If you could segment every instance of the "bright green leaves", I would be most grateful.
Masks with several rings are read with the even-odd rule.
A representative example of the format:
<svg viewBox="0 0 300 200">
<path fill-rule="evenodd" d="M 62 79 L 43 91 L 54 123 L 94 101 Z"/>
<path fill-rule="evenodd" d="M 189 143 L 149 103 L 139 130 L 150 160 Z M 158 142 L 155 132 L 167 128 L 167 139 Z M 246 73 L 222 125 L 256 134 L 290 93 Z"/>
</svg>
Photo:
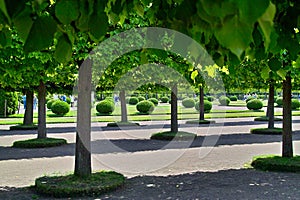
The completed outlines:
<svg viewBox="0 0 300 200">
<path fill-rule="evenodd" d="M 54 34 L 56 31 L 57 26 L 55 21 L 54 21 L 52 17 L 48 16 L 44 16 L 37 18 L 34 22 L 31 28 L 28 36 L 24 45 L 24 50 L 27 52 L 37 51 L 42 50 L 48 47 L 52 44 L 54 36 Z"/>
<path fill-rule="evenodd" d="M 239 19 L 237 16 L 235 16 L 225 21 L 223 25 L 220 29 L 214 33 L 220 44 L 226 47 L 231 50 L 234 54 L 240 57 L 243 52 L 249 45 L 252 40 L 252 26 L 241 21 Z"/>
<path fill-rule="evenodd" d="M 72 45 L 69 39 L 66 35 L 63 35 L 59 37 L 58 42 L 56 46 L 55 54 L 54 55 L 56 60 L 61 63 L 65 63 L 70 60 L 71 60 L 72 52 Z"/>
<path fill-rule="evenodd" d="M 78 1 L 74 0 L 60 0 L 56 3 L 55 10 L 55 14 L 58 19 L 64 24 L 70 24 L 70 23 L 78 18 L 80 13 L 79 12 L 79 8 Z"/>
</svg>

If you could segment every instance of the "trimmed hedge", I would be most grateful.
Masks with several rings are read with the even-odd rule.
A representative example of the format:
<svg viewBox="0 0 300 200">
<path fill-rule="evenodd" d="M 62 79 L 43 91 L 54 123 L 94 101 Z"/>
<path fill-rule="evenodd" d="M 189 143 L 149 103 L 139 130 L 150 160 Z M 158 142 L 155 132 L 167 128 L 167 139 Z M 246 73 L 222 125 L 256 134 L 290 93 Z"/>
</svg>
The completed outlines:
<svg viewBox="0 0 300 200">
<path fill-rule="evenodd" d="M 44 148 L 49 147 L 60 146 L 68 143 L 67 142 L 65 139 L 53 138 L 44 138 L 42 139 L 36 138 L 34 139 L 30 139 L 26 140 L 16 141 L 13 143 L 13 147 L 20 148 Z"/>
<path fill-rule="evenodd" d="M 98 113 L 103 114 L 110 114 L 114 111 L 115 107 L 114 103 L 112 101 L 108 100 L 102 100 L 104 101 L 100 101 L 96 106 L 96 109 Z"/>
<path fill-rule="evenodd" d="M 204 111 L 205 113 L 209 113 L 211 111 L 212 107 L 212 103 L 210 101 L 206 100 L 204 100 Z M 200 102 L 199 101 L 195 103 L 195 109 L 198 111 L 200 111 Z"/>
<path fill-rule="evenodd" d="M 230 101 L 237 101 L 238 100 L 237 96 L 230 96 L 229 99 L 230 97 Z"/>
<path fill-rule="evenodd" d="M 220 105 L 224 106 L 228 106 L 230 102 L 230 99 L 228 97 L 224 96 L 220 96 L 219 99 L 219 101 Z"/>
<path fill-rule="evenodd" d="M 246 99 L 246 103 L 247 103 L 252 100 L 257 99 L 255 97 L 251 96 L 250 96 Z"/>
<path fill-rule="evenodd" d="M 273 129 L 265 128 L 252 128 L 254 129 L 250 129 L 250 133 L 252 134 L 256 134 L 271 135 L 281 135 L 282 133 L 282 128 L 271 128 Z"/>
<path fill-rule="evenodd" d="M 136 106 L 136 108 L 140 113 L 145 114 L 149 114 L 149 113 L 153 112 L 153 111 L 155 107 L 154 103 L 148 100 L 146 100 L 139 102 Z"/>
<path fill-rule="evenodd" d="M 140 100 L 136 97 L 130 97 L 128 101 L 129 104 L 132 105 L 136 105 L 139 101 Z"/>
<path fill-rule="evenodd" d="M 211 102 L 213 102 L 215 98 L 212 96 L 207 96 L 207 100 Z"/>
<path fill-rule="evenodd" d="M 247 102 L 247 108 L 250 110 L 260 110 L 263 106 L 263 104 L 261 100 L 257 99 L 254 99 Z"/>
<path fill-rule="evenodd" d="M 195 106 L 195 102 L 194 99 L 190 98 L 186 98 L 182 100 L 182 105 L 186 108 L 193 108 Z"/>
<path fill-rule="evenodd" d="M 282 107 L 283 103 L 283 98 L 282 97 L 278 97 L 276 100 L 276 102 L 277 106 Z"/>
<path fill-rule="evenodd" d="M 294 110 L 298 109 L 300 106 L 300 102 L 296 99 L 292 99 L 291 102 L 291 108 Z"/>
<path fill-rule="evenodd" d="M 56 101 L 60 101 L 57 99 L 50 99 L 49 101 L 48 99 L 47 105 L 47 109 L 51 110 L 52 104 Z"/>
<path fill-rule="evenodd" d="M 167 132 L 161 132 L 154 134 L 150 137 L 150 139 L 161 140 L 169 140 L 167 141 L 174 140 L 194 140 L 197 136 L 196 134 L 192 133 L 185 132 L 181 131 L 177 132 L 177 133 L 169 131 L 165 131 Z"/>
<path fill-rule="evenodd" d="M 163 97 L 161 97 L 161 102 L 164 103 L 168 103 L 169 101 L 169 97 L 165 96 Z"/>
<path fill-rule="evenodd" d="M 53 103 L 51 107 L 51 111 L 55 114 L 60 115 L 64 115 L 70 111 L 70 105 L 66 102 L 59 100 L 58 100 L 54 102 Z"/>
<path fill-rule="evenodd" d="M 138 96 L 138 98 L 139 102 L 145 100 L 145 97 L 141 96 Z"/>
<path fill-rule="evenodd" d="M 38 126 L 34 124 L 30 125 L 25 125 L 21 124 L 21 125 L 10 126 L 10 130 L 35 130 L 39 127 Z"/>
<path fill-rule="evenodd" d="M 155 98 L 151 98 L 147 100 L 150 101 L 156 106 L 158 105 L 158 100 Z"/>
</svg>

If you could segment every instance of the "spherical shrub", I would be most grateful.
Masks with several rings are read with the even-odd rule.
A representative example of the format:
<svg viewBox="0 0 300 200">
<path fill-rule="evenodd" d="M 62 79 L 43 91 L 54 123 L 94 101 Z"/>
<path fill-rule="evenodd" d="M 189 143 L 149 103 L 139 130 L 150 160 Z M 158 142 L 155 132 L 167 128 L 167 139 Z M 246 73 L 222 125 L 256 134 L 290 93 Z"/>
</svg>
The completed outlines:
<svg viewBox="0 0 300 200">
<path fill-rule="evenodd" d="M 214 97 L 212 96 L 207 96 L 207 100 L 211 102 L 215 101 L 214 100 Z"/>
<path fill-rule="evenodd" d="M 140 102 L 136 105 L 136 109 L 141 113 L 146 114 L 150 113 L 154 110 L 155 106 L 154 103 L 148 100 L 144 100 Z"/>
<path fill-rule="evenodd" d="M 71 104 L 71 99 L 72 98 L 68 97 L 67 96 L 66 101 L 68 104 Z"/>
<path fill-rule="evenodd" d="M 292 99 L 291 102 L 291 108 L 294 110 L 299 108 L 300 106 L 300 102 L 296 99 Z"/>
<path fill-rule="evenodd" d="M 195 106 L 195 102 L 194 99 L 190 98 L 186 98 L 182 100 L 182 105 L 186 108 L 193 108 Z"/>
<path fill-rule="evenodd" d="M 281 107 L 282 107 L 283 103 L 283 98 L 282 97 L 278 97 L 276 100 L 276 104 Z"/>
<path fill-rule="evenodd" d="M 60 101 L 56 99 L 50 99 L 49 101 L 48 99 L 47 105 L 47 109 L 51 109 L 52 105 L 55 101 Z"/>
<path fill-rule="evenodd" d="M 115 106 L 113 102 L 109 100 L 102 100 L 104 101 L 100 101 L 96 106 L 96 109 L 98 113 L 105 114 L 109 114 L 113 112 L 115 108 Z"/>
<path fill-rule="evenodd" d="M 221 96 L 220 95 L 219 100 L 220 105 L 225 106 L 229 105 L 230 101 L 231 100 L 227 97 L 225 96 Z"/>
<path fill-rule="evenodd" d="M 114 103 L 114 98 L 112 97 L 106 97 L 104 100 L 110 101 Z"/>
<path fill-rule="evenodd" d="M 59 115 L 64 115 L 70 111 L 70 105 L 66 102 L 60 100 L 56 100 L 55 103 L 54 101 L 51 107 L 51 111 L 56 114 Z"/>
<path fill-rule="evenodd" d="M 260 110 L 263 106 L 263 104 L 261 100 L 257 99 L 253 99 L 247 102 L 247 108 L 250 110 Z"/>
<path fill-rule="evenodd" d="M 209 113 L 211 111 L 212 107 L 212 103 L 210 101 L 206 100 L 204 100 L 204 111 L 205 113 Z M 198 111 L 200 111 L 200 105 L 199 101 L 195 103 L 195 109 Z"/>
<path fill-rule="evenodd" d="M 144 100 L 146 99 L 142 96 L 138 96 L 138 98 L 139 102 Z"/>
<path fill-rule="evenodd" d="M 132 105 L 136 105 L 139 101 L 140 100 L 136 97 L 130 97 L 129 100 L 129 104 Z"/>
<path fill-rule="evenodd" d="M 167 103 L 169 100 L 170 99 L 166 96 L 162 96 L 164 97 L 161 97 L 161 102 L 163 103 Z"/>
<path fill-rule="evenodd" d="M 250 101 L 257 98 L 254 98 L 256 97 L 250 96 L 246 99 L 246 103 L 248 103 Z"/>
<path fill-rule="evenodd" d="M 237 96 L 230 96 L 230 101 L 237 101 L 238 100 Z"/>
<path fill-rule="evenodd" d="M 147 100 L 150 101 L 156 106 L 158 105 L 158 100 L 155 98 L 151 98 Z"/>
</svg>

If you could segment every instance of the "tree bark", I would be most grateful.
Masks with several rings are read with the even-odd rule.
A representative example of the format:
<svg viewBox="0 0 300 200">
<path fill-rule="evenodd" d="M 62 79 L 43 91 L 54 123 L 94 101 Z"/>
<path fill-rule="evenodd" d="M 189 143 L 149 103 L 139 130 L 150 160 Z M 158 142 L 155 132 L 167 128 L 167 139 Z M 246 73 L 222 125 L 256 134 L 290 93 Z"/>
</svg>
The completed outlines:
<svg viewBox="0 0 300 200">
<path fill-rule="evenodd" d="M 268 105 L 267 110 L 268 124 L 268 128 L 270 129 L 274 128 L 274 80 L 270 80 L 269 87 L 269 92 Z"/>
<path fill-rule="evenodd" d="M 178 131 L 178 123 L 177 112 L 178 114 L 177 109 L 177 82 L 173 87 L 171 91 L 171 132 L 173 132 L 177 133 Z"/>
<path fill-rule="evenodd" d="M 75 167 L 74 174 L 80 177 L 85 177 L 91 175 L 91 115 L 91 84 L 92 72 L 91 74 L 92 65 L 91 60 L 87 58 L 82 64 L 79 70 L 78 92 L 78 99 L 77 122 L 76 140 L 75 159 Z"/>
<path fill-rule="evenodd" d="M 199 116 L 199 120 L 204 120 L 204 91 L 203 86 L 200 86 L 199 89 L 200 94 L 199 95 L 199 112 L 200 110 Z"/>
<path fill-rule="evenodd" d="M 293 157 L 293 150 L 292 131 L 292 120 L 291 101 L 291 87 L 292 89 L 291 82 L 291 77 L 289 72 L 286 76 L 286 78 L 283 82 L 283 126 L 282 145 L 282 157 Z"/>
<path fill-rule="evenodd" d="M 125 94 L 125 90 L 121 90 L 119 94 L 121 105 L 121 122 L 128 122 L 127 113 L 126 99 Z"/>
<path fill-rule="evenodd" d="M 25 92 L 26 98 L 26 107 L 23 121 L 23 125 L 32 125 L 33 123 L 33 97 L 34 95 L 33 91 L 26 90 L 28 91 Z"/>
<path fill-rule="evenodd" d="M 46 101 L 46 88 L 44 83 L 42 82 L 44 81 L 40 81 L 40 83 L 38 87 L 38 138 L 45 138 L 47 137 L 46 122 L 46 105 L 45 107 Z"/>
</svg>

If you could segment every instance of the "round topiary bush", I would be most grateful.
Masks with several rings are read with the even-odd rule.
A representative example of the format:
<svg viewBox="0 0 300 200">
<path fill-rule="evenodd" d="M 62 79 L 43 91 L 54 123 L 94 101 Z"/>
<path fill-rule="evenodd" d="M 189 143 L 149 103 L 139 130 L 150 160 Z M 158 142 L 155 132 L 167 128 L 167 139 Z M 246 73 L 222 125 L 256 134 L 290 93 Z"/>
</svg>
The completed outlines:
<svg viewBox="0 0 300 200">
<path fill-rule="evenodd" d="M 230 101 L 237 101 L 238 100 L 237 96 L 230 96 L 229 99 L 230 97 Z"/>
<path fill-rule="evenodd" d="M 212 107 L 212 103 L 210 101 L 206 100 L 204 100 L 204 111 L 205 113 L 209 113 L 211 111 Z M 197 102 L 195 104 L 195 108 L 198 112 L 200 109 L 200 104 L 201 103 Z"/>
<path fill-rule="evenodd" d="M 115 108 L 115 106 L 113 102 L 109 100 L 102 100 L 104 101 L 100 101 L 96 106 L 97 113 L 98 111 L 101 114 L 109 114 L 113 112 Z"/>
<path fill-rule="evenodd" d="M 164 103 L 168 103 L 169 99 L 167 96 L 163 96 L 165 97 L 161 97 L 161 102 Z"/>
<path fill-rule="evenodd" d="M 276 102 L 277 106 L 282 107 L 283 103 L 283 98 L 282 97 L 278 97 L 276 100 Z"/>
<path fill-rule="evenodd" d="M 299 108 L 300 106 L 300 102 L 296 99 L 292 99 L 291 102 L 291 108 L 294 110 Z"/>
<path fill-rule="evenodd" d="M 156 106 L 158 105 L 158 100 L 155 98 L 151 98 L 147 100 L 150 101 Z"/>
<path fill-rule="evenodd" d="M 59 100 L 58 100 L 54 102 L 51 107 L 51 111 L 55 114 L 60 115 L 64 115 L 70 111 L 70 105 L 66 102 Z"/>
<path fill-rule="evenodd" d="M 59 100 L 51 99 L 49 101 L 48 99 L 47 105 L 47 109 L 51 110 L 52 104 L 56 101 L 57 101 Z"/>
<path fill-rule="evenodd" d="M 141 113 L 144 114 L 148 114 L 152 112 L 153 112 L 153 111 L 155 107 L 154 103 L 148 100 L 144 100 L 140 102 L 136 105 L 136 109 Z"/>
<path fill-rule="evenodd" d="M 211 102 L 215 101 L 214 100 L 214 97 L 212 96 L 207 96 L 207 100 Z"/>
<path fill-rule="evenodd" d="M 229 105 L 230 101 L 231 100 L 227 97 L 225 96 L 221 96 L 220 95 L 219 100 L 220 105 L 225 106 Z"/>
<path fill-rule="evenodd" d="M 247 108 L 250 110 L 260 110 L 263 106 L 263 104 L 261 100 L 257 99 L 254 99 L 247 102 Z"/>
<path fill-rule="evenodd" d="M 186 98 L 182 100 L 182 105 L 186 108 L 193 108 L 195 106 L 195 102 L 194 99 L 190 98 Z"/>
<path fill-rule="evenodd" d="M 67 96 L 66 101 L 68 104 L 71 104 L 71 99 L 72 98 L 68 97 Z"/>
<path fill-rule="evenodd" d="M 138 96 L 138 98 L 139 102 L 144 100 L 146 99 L 142 96 Z"/>
<path fill-rule="evenodd" d="M 140 100 L 136 97 L 130 97 L 128 103 L 131 105 L 136 105 L 139 101 Z"/>
<path fill-rule="evenodd" d="M 257 98 L 254 98 L 256 97 L 250 96 L 246 99 L 246 103 L 248 103 L 250 101 Z"/>
<path fill-rule="evenodd" d="M 113 102 L 114 104 L 114 98 L 112 97 L 106 97 L 104 100 Z"/>
</svg>

